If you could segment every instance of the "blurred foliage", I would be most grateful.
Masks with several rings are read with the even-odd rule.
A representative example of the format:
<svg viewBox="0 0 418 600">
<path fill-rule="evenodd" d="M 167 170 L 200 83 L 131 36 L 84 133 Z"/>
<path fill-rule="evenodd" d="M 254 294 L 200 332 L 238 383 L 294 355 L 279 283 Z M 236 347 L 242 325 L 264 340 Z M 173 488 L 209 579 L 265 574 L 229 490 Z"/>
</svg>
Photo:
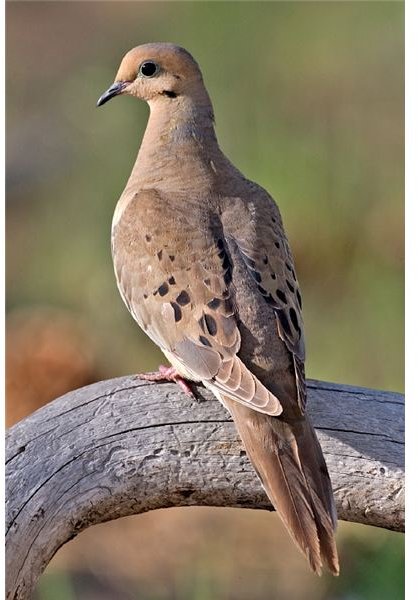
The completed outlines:
<svg viewBox="0 0 418 600">
<path fill-rule="evenodd" d="M 154 368 L 163 357 L 132 321 L 117 292 L 110 255 L 110 225 L 114 206 L 130 172 L 147 119 L 147 107 L 131 98 L 119 98 L 97 111 L 95 101 L 113 80 L 121 56 L 132 46 L 149 41 L 172 41 L 188 48 L 200 64 L 214 104 L 218 138 L 226 154 L 250 178 L 263 185 L 277 199 L 294 252 L 304 300 L 308 376 L 378 388 L 403 390 L 403 230 L 404 108 L 403 3 L 394 2 L 54 2 L 8 2 L 7 7 L 7 312 L 46 306 L 71 312 L 87 324 L 99 371 L 105 377 Z M 353 526 L 343 526 L 340 541 L 344 559 L 342 576 L 337 580 L 305 578 L 303 560 L 292 573 L 309 587 L 309 598 L 401 598 L 403 557 L 401 536 L 362 528 L 368 533 L 353 543 Z M 251 598 L 297 598 L 293 586 L 276 583 L 276 561 L 254 572 L 246 566 L 240 579 L 232 568 L 221 573 L 212 552 L 222 555 L 222 548 L 206 548 L 200 566 L 191 552 L 179 590 L 171 593 L 143 588 L 127 598 L 244 598 L 247 589 Z M 64 573 L 61 589 L 52 566 L 39 590 L 40 598 L 71 599 L 71 582 Z M 218 510 L 210 523 L 222 522 L 219 535 L 225 536 L 231 515 Z M 251 540 L 254 561 L 273 526 Z M 291 543 L 283 538 L 280 548 L 286 561 Z M 245 529 L 249 513 L 242 513 L 239 527 Z M 100 597 L 124 598 L 120 591 L 109 597 L 102 591 Z M 56 591 L 47 592 L 47 579 Z M 165 565 L 162 548 L 158 564 Z"/>
</svg>

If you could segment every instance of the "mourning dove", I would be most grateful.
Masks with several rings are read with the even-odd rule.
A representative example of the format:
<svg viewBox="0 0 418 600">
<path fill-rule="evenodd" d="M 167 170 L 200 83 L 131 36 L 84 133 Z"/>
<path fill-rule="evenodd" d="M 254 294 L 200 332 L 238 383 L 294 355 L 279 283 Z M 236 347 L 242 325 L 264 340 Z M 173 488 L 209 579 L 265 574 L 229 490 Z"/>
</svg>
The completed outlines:
<svg viewBox="0 0 418 600">
<path fill-rule="evenodd" d="M 317 437 L 305 411 L 306 389 L 304 370 L 305 354 L 301 298 L 292 255 L 277 205 L 263 188 L 245 178 L 220 151 L 215 133 L 213 110 L 198 64 L 186 50 L 168 43 L 152 43 L 133 48 L 124 56 L 114 82 L 98 101 L 98 107 L 117 95 L 130 95 L 145 101 L 150 105 L 150 117 L 134 167 L 116 208 L 112 224 L 112 253 L 118 286 L 124 302 L 138 324 L 161 349 L 172 365 L 163 375 L 202 383 L 218 398 L 231 414 L 249 457 L 271 501 L 297 545 L 306 556 L 312 569 L 319 574 L 324 561 L 335 575 L 339 570 L 334 533 L 337 521 L 330 479 Z"/>
</svg>

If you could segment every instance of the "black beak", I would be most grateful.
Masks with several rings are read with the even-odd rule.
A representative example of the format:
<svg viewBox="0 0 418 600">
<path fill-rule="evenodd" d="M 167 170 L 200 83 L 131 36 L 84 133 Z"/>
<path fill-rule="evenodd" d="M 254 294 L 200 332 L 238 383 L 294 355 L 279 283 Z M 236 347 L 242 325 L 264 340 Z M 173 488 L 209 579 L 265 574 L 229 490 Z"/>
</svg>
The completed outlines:
<svg viewBox="0 0 418 600">
<path fill-rule="evenodd" d="M 107 91 L 104 92 L 100 97 L 97 102 L 97 107 L 100 107 L 114 97 L 120 94 L 126 86 L 127 82 L 120 81 L 112 84 Z"/>
</svg>

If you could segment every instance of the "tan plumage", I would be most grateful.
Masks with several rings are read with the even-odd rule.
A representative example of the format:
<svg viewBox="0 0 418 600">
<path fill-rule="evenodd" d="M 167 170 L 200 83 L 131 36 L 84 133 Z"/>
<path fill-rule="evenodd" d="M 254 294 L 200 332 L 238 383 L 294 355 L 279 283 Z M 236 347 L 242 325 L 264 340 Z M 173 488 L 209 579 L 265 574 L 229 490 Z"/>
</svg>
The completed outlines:
<svg viewBox="0 0 418 600">
<path fill-rule="evenodd" d="M 134 168 L 116 209 L 112 229 L 112 250 L 118 286 L 128 308 L 137 322 L 163 351 L 180 375 L 188 379 L 201 382 L 212 391 L 231 413 L 249 456 L 272 502 L 296 543 L 306 555 L 314 572 L 320 572 L 323 560 L 333 573 L 338 573 L 338 559 L 334 536 L 336 517 L 329 476 L 316 435 L 305 413 L 306 391 L 304 372 L 305 355 L 300 295 L 292 256 L 277 207 L 265 190 L 244 178 L 219 149 L 214 131 L 212 107 L 197 64 L 185 50 L 169 44 L 148 44 L 131 50 L 123 59 L 114 84 L 99 100 L 99 105 L 121 92 L 145 99 L 151 107 L 150 118 Z"/>
</svg>

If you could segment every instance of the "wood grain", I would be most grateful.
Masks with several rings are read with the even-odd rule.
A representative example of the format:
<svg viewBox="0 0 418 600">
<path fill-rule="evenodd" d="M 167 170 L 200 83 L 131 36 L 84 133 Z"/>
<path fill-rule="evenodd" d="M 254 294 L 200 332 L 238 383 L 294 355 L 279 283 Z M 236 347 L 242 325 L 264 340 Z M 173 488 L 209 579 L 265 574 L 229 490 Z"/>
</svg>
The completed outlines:
<svg viewBox="0 0 418 600">
<path fill-rule="evenodd" d="M 38 578 L 58 549 L 84 529 L 94 524 L 163 507 L 195 505 L 242 507 L 272 510 L 271 506 L 247 458 L 228 413 L 205 389 L 198 387 L 199 402 L 187 397 L 173 384 L 150 384 L 131 376 L 97 383 L 67 394 L 42 408 L 10 429 L 7 434 L 6 499 L 7 513 L 6 558 L 8 599 L 29 599 Z M 318 434 L 330 472 L 340 519 L 404 531 L 404 399 L 400 394 L 310 380 L 308 384 L 308 407 Z"/>
</svg>

